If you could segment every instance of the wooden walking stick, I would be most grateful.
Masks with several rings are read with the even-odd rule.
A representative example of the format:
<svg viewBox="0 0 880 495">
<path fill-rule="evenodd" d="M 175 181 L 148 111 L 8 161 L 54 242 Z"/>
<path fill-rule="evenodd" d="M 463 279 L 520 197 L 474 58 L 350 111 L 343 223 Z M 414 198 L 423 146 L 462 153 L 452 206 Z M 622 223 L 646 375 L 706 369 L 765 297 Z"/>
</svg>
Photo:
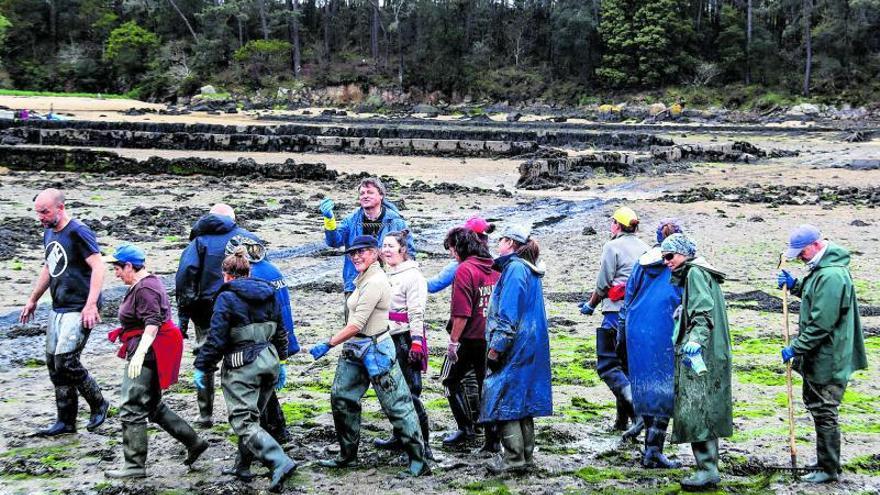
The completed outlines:
<svg viewBox="0 0 880 495">
<path fill-rule="evenodd" d="M 794 473 L 797 469 L 797 452 L 794 423 L 794 411 L 792 379 L 792 359 L 786 363 L 786 381 L 788 405 L 789 439 L 791 466 Z M 785 347 L 789 346 L 789 323 L 788 300 L 788 294 L 789 290 L 787 285 L 783 284 L 782 291 L 782 302 L 784 322 L 783 337 Z M 780 254 L 778 269 L 782 269 L 785 263 L 784 255 Z"/>
</svg>

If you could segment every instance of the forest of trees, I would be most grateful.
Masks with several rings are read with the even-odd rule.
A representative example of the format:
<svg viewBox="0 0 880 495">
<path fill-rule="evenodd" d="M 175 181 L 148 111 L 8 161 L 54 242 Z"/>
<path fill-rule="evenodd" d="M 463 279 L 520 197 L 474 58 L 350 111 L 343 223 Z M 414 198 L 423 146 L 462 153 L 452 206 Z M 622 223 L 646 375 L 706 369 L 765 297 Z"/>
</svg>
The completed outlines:
<svg viewBox="0 0 880 495">
<path fill-rule="evenodd" d="M 247 92 L 261 88 L 333 85 L 343 83 L 441 93 L 448 98 L 470 97 L 517 101 L 533 98 L 575 103 L 586 95 L 612 91 L 633 91 L 674 86 L 721 88 L 730 86 L 771 88 L 790 94 L 819 94 L 864 101 L 880 92 L 880 0 L 0 0 L 0 83 L 2 87 L 35 90 L 131 93 L 144 98 L 166 98 L 194 93 L 208 82 L 226 90 Z"/>
</svg>

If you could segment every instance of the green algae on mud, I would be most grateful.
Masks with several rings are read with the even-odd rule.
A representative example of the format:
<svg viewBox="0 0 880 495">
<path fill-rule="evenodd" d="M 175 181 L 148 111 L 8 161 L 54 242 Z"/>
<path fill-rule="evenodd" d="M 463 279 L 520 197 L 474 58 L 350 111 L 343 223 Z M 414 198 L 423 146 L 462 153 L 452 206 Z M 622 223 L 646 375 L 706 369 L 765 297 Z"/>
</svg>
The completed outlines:
<svg viewBox="0 0 880 495">
<path fill-rule="evenodd" d="M 314 418 L 330 411 L 330 406 L 325 400 L 318 403 L 310 402 L 304 402 L 300 399 L 295 401 L 282 402 L 281 406 L 285 419 L 288 424 L 294 424 L 311 423 Z"/>
<path fill-rule="evenodd" d="M 587 423 L 602 416 L 604 411 L 611 411 L 616 407 L 612 402 L 598 403 L 592 402 L 582 397 L 571 397 L 571 406 L 561 408 L 560 413 L 564 420 L 576 423 Z"/>
</svg>

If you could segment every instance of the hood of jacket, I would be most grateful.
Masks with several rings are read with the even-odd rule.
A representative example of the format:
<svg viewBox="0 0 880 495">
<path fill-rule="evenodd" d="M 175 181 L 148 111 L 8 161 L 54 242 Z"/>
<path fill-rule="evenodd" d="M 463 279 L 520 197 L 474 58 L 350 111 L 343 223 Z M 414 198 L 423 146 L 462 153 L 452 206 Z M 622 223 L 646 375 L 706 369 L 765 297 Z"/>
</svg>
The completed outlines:
<svg viewBox="0 0 880 495">
<path fill-rule="evenodd" d="M 226 234 L 236 228 L 236 223 L 231 217 L 214 214 L 207 214 L 196 221 L 190 232 L 189 239 L 192 240 L 201 235 L 215 235 Z"/>
<path fill-rule="evenodd" d="M 535 265 L 520 257 L 514 253 L 502 256 L 495 259 L 493 267 L 495 270 L 500 272 L 504 270 L 510 262 L 519 262 L 526 266 L 530 270 L 538 277 L 544 277 L 546 269 L 544 264 L 541 260 Z"/>
<path fill-rule="evenodd" d="M 249 278 L 241 278 L 233 280 L 225 284 L 221 291 L 228 290 L 234 293 L 240 298 L 246 301 L 255 302 L 262 302 L 275 297 L 275 291 L 272 285 L 265 281 L 247 277 Z"/>
<path fill-rule="evenodd" d="M 848 268 L 850 264 L 851 255 L 849 251 L 842 247 L 831 242 L 828 242 L 825 252 L 813 271 L 828 267 L 839 267 Z"/>
<path fill-rule="evenodd" d="M 475 267 L 484 273 L 488 274 L 493 271 L 494 261 L 492 258 L 485 258 L 476 256 L 472 256 L 460 263 L 463 264 L 469 264 Z"/>
<path fill-rule="evenodd" d="M 394 267 L 389 266 L 386 272 L 390 275 L 395 275 L 412 270 L 419 270 L 419 264 L 414 260 L 408 259 Z"/>
</svg>

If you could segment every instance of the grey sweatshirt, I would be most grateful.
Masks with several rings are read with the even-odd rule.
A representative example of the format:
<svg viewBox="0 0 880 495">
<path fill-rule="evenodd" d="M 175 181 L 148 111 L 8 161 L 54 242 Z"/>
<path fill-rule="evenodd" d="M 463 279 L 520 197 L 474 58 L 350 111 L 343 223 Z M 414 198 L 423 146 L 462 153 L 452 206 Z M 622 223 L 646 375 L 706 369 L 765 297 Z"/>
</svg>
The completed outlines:
<svg viewBox="0 0 880 495">
<path fill-rule="evenodd" d="M 600 268 L 597 277 L 596 290 L 606 295 L 611 287 L 626 282 L 640 256 L 648 250 L 649 246 L 631 233 L 621 233 L 603 246 Z M 602 312 L 618 312 L 623 305 L 623 300 L 615 301 L 605 298 L 602 303 Z"/>
</svg>

